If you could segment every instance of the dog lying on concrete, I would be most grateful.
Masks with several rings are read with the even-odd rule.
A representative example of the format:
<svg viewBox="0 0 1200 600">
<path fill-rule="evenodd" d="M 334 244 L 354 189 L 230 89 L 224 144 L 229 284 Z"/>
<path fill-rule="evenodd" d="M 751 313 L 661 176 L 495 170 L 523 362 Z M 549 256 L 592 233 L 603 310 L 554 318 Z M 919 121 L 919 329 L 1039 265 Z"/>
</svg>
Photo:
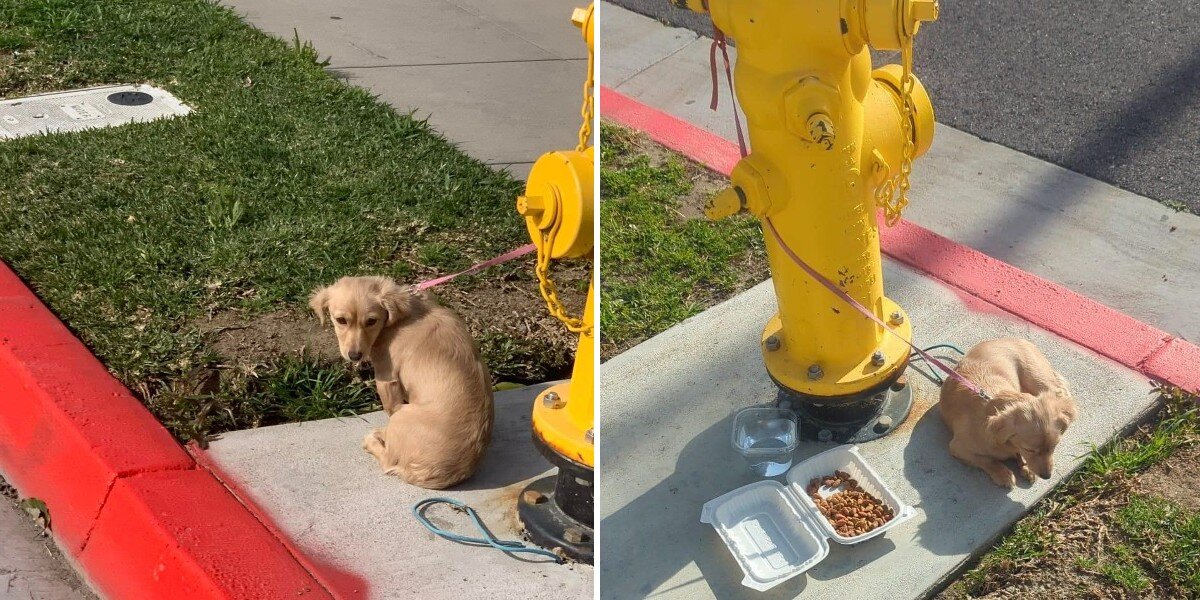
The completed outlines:
<svg viewBox="0 0 1200 600">
<path fill-rule="evenodd" d="M 979 343 L 968 352 L 954 370 L 984 390 L 991 398 L 983 399 L 951 377 L 943 384 L 940 396 L 940 414 L 953 435 L 949 448 L 951 455 L 968 465 L 983 469 L 995 484 L 1007 488 L 1015 486 L 1015 475 L 1002 461 L 1016 458 L 1019 473 L 1025 481 L 1033 482 L 1036 475 L 1048 480 L 1053 470 L 1053 453 L 1066 429 L 1077 417 L 1076 404 L 1064 380 L 1051 366 L 1042 352 L 1028 340 L 1004 338 Z"/>
<path fill-rule="evenodd" d="M 431 489 L 444 489 L 472 476 L 490 443 L 494 417 L 492 388 L 489 373 L 464 323 L 456 314 L 410 287 L 403 287 L 386 277 L 346 277 L 313 293 L 309 303 L 324 325 L 326 313 L 333 322 L 341 355 L 352 362 L 368 358 L 374 367 L 377 390 L 389 419 L 386 427 L 372 431 L 363 439 L 363 448 L 375 457 L 386 473 L 397 475 L 410 484 Z"/>
</svg>

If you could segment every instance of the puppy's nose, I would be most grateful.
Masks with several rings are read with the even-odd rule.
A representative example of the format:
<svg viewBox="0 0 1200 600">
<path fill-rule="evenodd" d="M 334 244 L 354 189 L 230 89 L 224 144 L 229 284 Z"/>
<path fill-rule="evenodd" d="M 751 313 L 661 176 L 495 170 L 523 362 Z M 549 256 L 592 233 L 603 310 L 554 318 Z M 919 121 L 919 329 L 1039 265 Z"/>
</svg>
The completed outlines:
<svg viewBox="0 0 1200 600">
<path fill-rule="evenodd" d="M 362 357 L 362 351 L 349 351 L 348 354 L 349 359 L 353 361 L 359 361 Z"/>
<path fill-rule="evenodd" d="M 1047 472 L 1038 473 L 1039 476 L 1043 479 L 1050 479 L 1053 472 L 1049 471 L 1045 471 Z"/>
</svg>

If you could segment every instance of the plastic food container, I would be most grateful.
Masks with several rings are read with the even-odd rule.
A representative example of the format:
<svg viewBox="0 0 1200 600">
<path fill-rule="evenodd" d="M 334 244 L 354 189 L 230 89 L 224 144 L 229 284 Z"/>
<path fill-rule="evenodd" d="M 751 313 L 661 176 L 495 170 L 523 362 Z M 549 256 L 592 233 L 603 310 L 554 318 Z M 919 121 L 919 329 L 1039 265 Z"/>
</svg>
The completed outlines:
<svg viewBox="0 0 1200 600">
<path fill-rule="evenodd" d="M 914 516 L 915 509 L 901 501 L 859 454 L 857 447 L 839 446 L 794 465 L 787 473 L 787 485 L 771 480 L 759 481 L 734 490 L 708 502 L 702 508 L 700 522 L 711 524 L 729 548 L 745 575 L 742 585 L 764 592 L 808 570 L 826 557 L 829 551 L 829 538 L 840 544 L 853 545 L 880 535 Z M 804 491 L 808 482 L 815 477 L 832 475 L 835 470 L 844 471 L 858 481 L 863 490 L 887 504 L 896 516 L 892 520 L 866 533 L 852 537 L 840 536 Z"/>
<path fill-rule="evenodd" d="M 793 410 L 769 407 L 752 407 L 740 410 L 735 416 L 732 434 L 732 445 L 746 460 L 753 472 L 760 476 L 773 477 L 782 474 L 790 468 L 792 463 L 792 455 L 798 443 L 798 433 L 796 416 Z"/>
</svg>

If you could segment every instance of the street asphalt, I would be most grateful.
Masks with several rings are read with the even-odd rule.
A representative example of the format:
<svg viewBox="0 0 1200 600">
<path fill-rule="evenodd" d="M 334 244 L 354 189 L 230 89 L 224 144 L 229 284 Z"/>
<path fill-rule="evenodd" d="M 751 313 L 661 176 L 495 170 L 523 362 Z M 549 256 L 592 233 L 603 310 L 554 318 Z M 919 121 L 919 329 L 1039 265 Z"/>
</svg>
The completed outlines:
<svg viewBox="0 0 1200 600">
<path fill-rule="evenodd" d="M 1180 202 L 1200 215 L 1200 194 L 1194 190 L 1200 179 L 1200 3 L 1190 0 L 1151 0 L 1134 4 L 1080 0 L 1034 3 L 1005 0 L 970 2 L 942 0 L 940 20 L 921 29 L 915 48 L 915 73 L 930 91 L 939 122 L 1178 208 Z M 673 8 L 667 0 L 610 0 L 615 4 L 706 36 L 713 30 L 708 17 Z"/>
</svg>

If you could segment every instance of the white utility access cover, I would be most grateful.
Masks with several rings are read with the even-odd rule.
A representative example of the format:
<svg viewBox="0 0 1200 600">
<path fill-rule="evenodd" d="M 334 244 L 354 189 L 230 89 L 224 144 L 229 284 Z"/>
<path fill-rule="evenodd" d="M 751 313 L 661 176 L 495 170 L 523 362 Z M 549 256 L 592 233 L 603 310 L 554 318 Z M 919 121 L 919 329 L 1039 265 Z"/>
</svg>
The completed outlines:
<svg viewBox="0 0 1200 600">
<path fill-rule="evenodd" d="M 17 138 L 40 134 L 70 132 L 122 125 L 190 114 L 191 109 L 165 90 L 146 85 L 119 85 L 51 93 L 0 101 L 0 140 Z"/>
</svg>

